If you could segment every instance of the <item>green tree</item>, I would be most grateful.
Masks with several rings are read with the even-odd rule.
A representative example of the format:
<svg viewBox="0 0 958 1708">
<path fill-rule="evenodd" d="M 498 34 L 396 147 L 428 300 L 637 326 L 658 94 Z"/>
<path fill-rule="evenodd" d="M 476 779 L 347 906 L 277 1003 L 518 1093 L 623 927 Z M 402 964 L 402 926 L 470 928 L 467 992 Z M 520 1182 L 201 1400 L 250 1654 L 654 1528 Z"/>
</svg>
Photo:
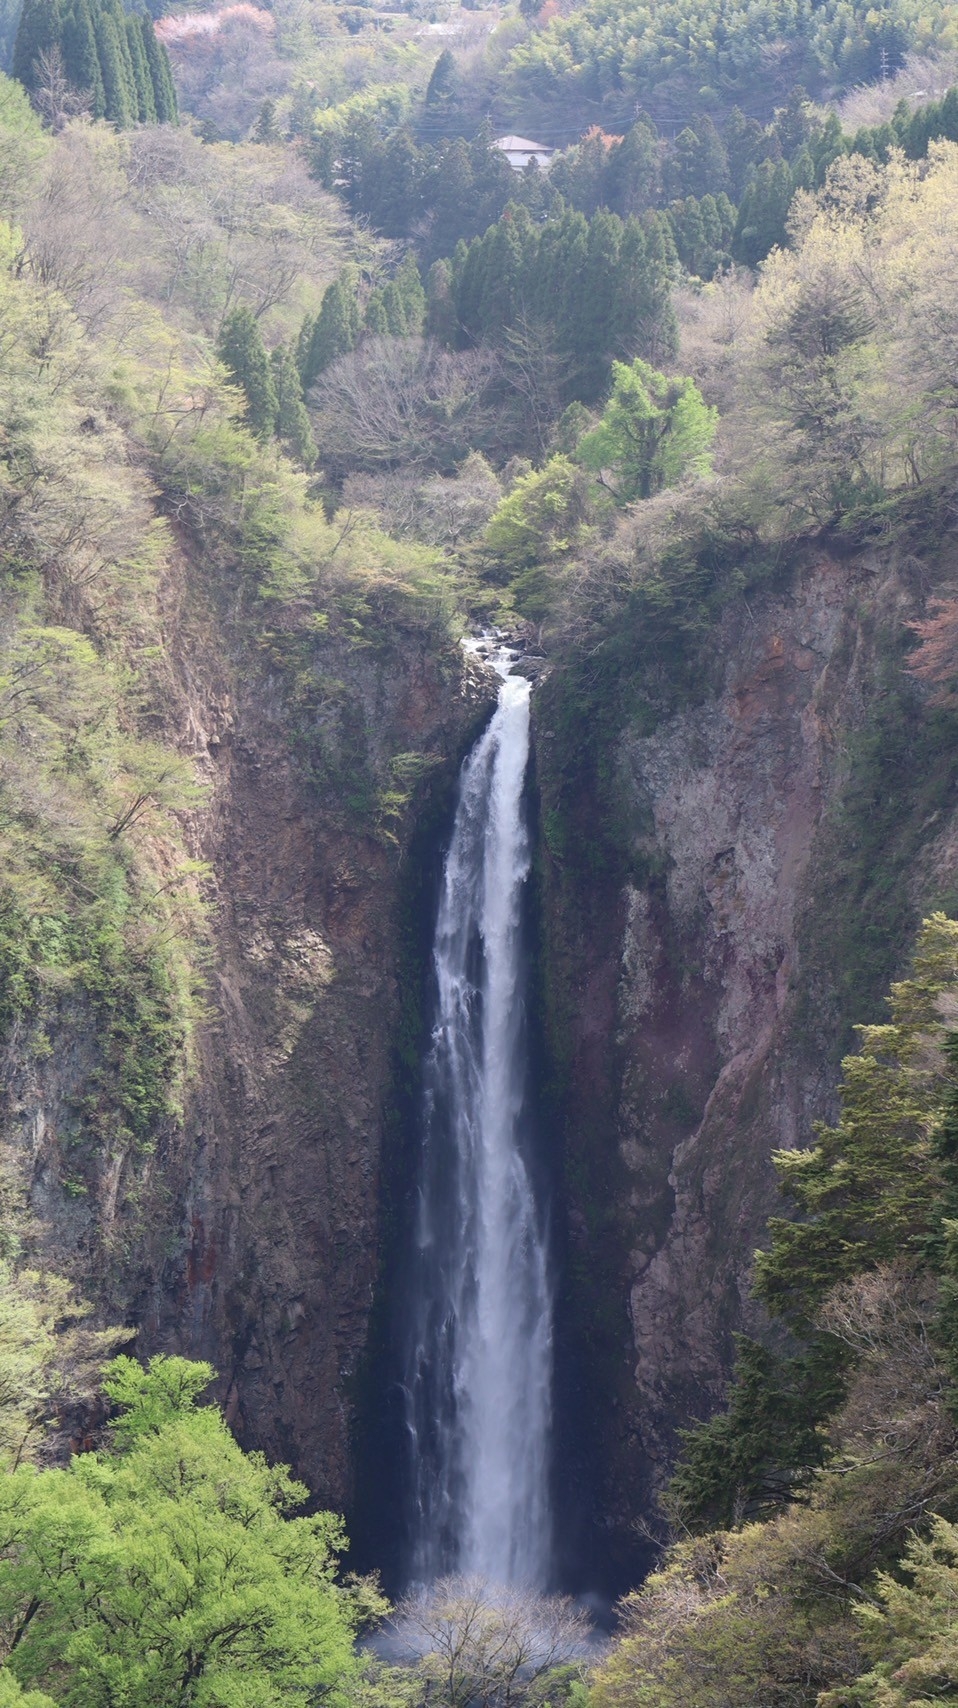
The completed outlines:
<svg viewBox="0 0 958 1708">
<path fill-rule="evenodd" d="M 402 308 L 404 330 L 407 335 L 419 335 L 423 330 L 426 314 L 426 296 L 418 266 L 413 254 L 407 254 L 397 271 L 394 282 Z"/>
<path fill-rule="evenodd" d="M 836 1409 L 844 1394 L 845 1349 L 823 1337 L 816 1337 L 807 1351 L 788 1359 L 749 1339 L 738 1335 L 736 1363 L 726 1409 L 693 1430 L 682 1431 L 683 1452 L 663 1503 L 672 1521 L 686 1530 L 725 1529 L 763 1516 L 796 1498 L 826 1461 L 828 1444 L 822 1421 Z"/>
<path fill-rule="evenodd" d="M 155 1435 L 174 1419 L 193 1412 L 199 1399 L 215 1378 L 213 1367 L 205 1362 L 187 1360 L 177 1356 L 156 1355 L 147 1368 L 128 1355 L 120 1355 L 111 1362 L 104 1373 L 102 1383 L 103 1391 L 120 1414 L 114 1425 L 117 1438 L 129 1444 L 141 1437 Z"/>
<path fill-rule="evenodd" d="M 157 39 L 151 17 L 140 15 L 139 24 L 143 40 L 144 54 L 150 73 L 158 123 L 175 123 L 178 116 L 177 100 L 167 50 Z"/>
<path fill-rule="evenodd" d="M 105 94 L 88 0 L 76 0 L 73 8 L 64 25 L 63 40 L 64 63 L 67 76 L 75 89 L 90 93 L 93 117 L 103 117 L 105 113 Z"/>
<path fill-rule="evenodd" d="M 24 1691 L 15 1677 L 5 1668 L 0 1668 L 0 1708 L 56 1708 L 53 1698 L 40 1691 Z"/>
<path fill-rule="evenodd" d="M 568 555 L 576 545 L 588 513 L 586 483 L 581 472 L 567 456 L 552 456 L 542 468 L 519 476 L 490 519 L 485 536 L 485 547 L 505 568 L 514 573 L 543 560 Z"/>
<path fill-rule="evenodd" d="M 423 120 L 430 127 L 456 116 L 461 100 L 461 83 L 455 59 L 451 51 L 447 47 L 441 53 L 434 66 L 427 85 L 423 106 Z"/>
<path fill-rule="evenodd" d="M 598 426 L 581 440 L 577 453 L 580 462 L 604 478 L 619 503 L 648 498 L 664 488 L 676 485 L 687 473 L 708 473 L 710 447 L 717 427 L 718 411 L 706 405 L 691 378 L 668 378 L 637 357 L 631 364 L 613 363 L 613 391 Z"/>
<path fill-rule="evenodd" d="M 69 1283 L 58 1276 L 17 1268 L 8 1258 L 0 1260 L 0 1475 L 34 1456 L 57 1400 L 94 1392 L 100 1362 L 115 1345 L 118 1335 L 111 1330 L 97 1331 L 84 1326 L 91 1307 L 77 1300 Z"/>
<path fill-rule="evenodd" d="M 936 1516 L 928 1538 L 913 1536 L 900 1567 L 904 1577 L 882 1572 L 876 1583 L 877 1598 L 871 1598 L 859 1614 L 864 1641 L 873 1666 L 847 1690 L 829 1692 L 822 1700 L 822 1708 L 836 1708 L 851 1702 L 864 1708 L 905 1708 L 915 1702 L 923 1705 L 952 1698 L 958 1673 L 958 1628 L 955 1621 L 955 1607 L 958 1596 L 958 1525 Z"/>
<path fill-rule="evenodd" d="M 307 392 L 321 372 L 340 356 L 348 353 L 355 347 L 360 331 L 360 314 L 355 291 L 350 280 L 341 276 L 326 289 L 318 315 L 311 331 L 308 345 L 300 352 L 302 389 Z"/>
<path fill-rule="evenodd" d="M 729 166 L 726 151 L 711 119 L 704 115 L 682 131 L 676 139 L 663 169 L 663 184 L 667 197 L 678 200 L 693 196 L 698 199 L 707 193 L 717 194 L 727 190 L 729 182 Z"/>
<path fill-rule="evenodd" d="M 268 145 L 275 145 L 282 142 L 282 136 L 277 117 L 277 103 L 272 97 L 265 97 L 261 103 L 255 124 L 251 133 L 251 141 Z"/>
<path fill-rule="evenodd" d="M 315 463 L 317 451 L 304 401 L 299 372 L 292 348 L 285 343 L 277 346 L 271 354 L 272 379 L 277 399 L 277 410 L 275 432 L 293 458 L 308 469 Z"/>
<path fill-rule="evenodd" d="M 6 212 L 0 226 L 0 281 L 14 254 L 15 243 L 12 225 L 35 193 L 40 163 L 46 154 L 48 145 L 38 116 L 31 104 L 26 91 L 19 82 L 0 73 L 0 204 Z"/>
<path fill-rule="evenodd" d="M 823 1307 L 835 1289 L 891 1260 L 916 1268 L 930 1259 L 945 1269 L 945 1282 L 937 1329 L 950 1369 L 955 1369 L 956 1313 L 951 1292 L 951 1221 L 956 1198 L 955 1134 L 950 1113 L 956 1099 L 958 1050 L 949 1044 L 942 1012 L 958 984 L 958 923 L 936 913 L 921 928 L 910 977 L 892 986 L 890 1024 L 860 1027 L 861 1051 L 843 1061 L 840 1120 L 834 1128 L 820 1126 L 815 1146 L 775 1155 L 781 1188 L 804 1212 L 802 1220 L 769 1219 L 770 1247 L 756 1255 L 754 1290 L 773 1315 L 786 1321 L 803 1343 L 799 1353 L 786 1361 L 743 1339 L 727 1410 L 689 1433 L 668 1497 L 672 1512 L 687 1527 L 727 1524 L 791 1499 L 823 1457 L 822 1425 L 838 1404 L 853 1360 L 820 1319 Z"/>
<path fill-rule="evenodd" d="M 645 223 L 631 217 L 624 222 L 615 287 L 614 326 L 614 352 L 627 361 L 639 355 L 656 366 L 673 359 L 678 349 L 677 321 L 671 299 L 670 278 L 677 258 L 667 215 L 649 216 Z"/>
<path fill-rule="evenodd" d="M 131 89 L 122 54 L 119 34 L 115 20 L 110 12 L 103 11 L 96 22 L 96 41 L 104 91 L 105 117 L 121 129 L 129 126 L 135 119 L 135 93 Z"/>
<path fill-rule="evenodd" d="M 606 168 L 606 192 L 608 205 L 624 219 L 642 214 L 655 205 L 659 195 L 660 155 L 657 134 L 651 120 L 641 117 L 626 134 L 621 143 L 609 151 Z"/>
<path fill-rule="evenodd" d="M 251 430 L 261 441 L 271 437 L 276 427 L 278 403 L 271 367 L 255 317 L 247 306 L 241 304 L 227 315 L 221 328 L 216 350 L 234 384 L 244 393 L 247 405 L 247 417 Z"/>
<path fill-rule="evenodd" d="M 441 260 L 433 263 L 428 273 L 426 289 L 427 303 L 425 329 L 428 334 L 444 344 L 451 345 L 456 342 L 457 326 L 456 311 L 453 297 L 452 268 L 448 261 Z"/>
<path fill-rule="evenodd" d="M 766 160 L 760 165 L 745 189 L 739 208 L 735 230 L 733 252 L 736 260 L 755 267 L 775 248 L 783 245 L 786 237 L 786 223 L 795 188 L 792 172 L 786 162 Z"/>
<path fill-rule="evenodd" d="M 617 288 L 619 284 L 623 226 L 619 217 L 603 209 L 590 221 L 584 265 L 577 277 L 577 291 L 584 311 L 579 318 L 579 334 L 569 354 L 576 363 L 575 392 L 580 400 L 590 403 L 600 397 L 606 385 L 610 361 L 618 349 Z"/>
<path fill-rule="evenodd" d="M 756 1292 L 769 1308 L 799 1328 L 811 1322 L 830 1288 L 863 1269 L 905 1253 L 916 1256 L 940 1219 L 941 1170 L 935 1137 L 941 1118 L 947 1063 L 940 1051 L 945 1029 L 940 1014 L 941 998 L 958 982 L 958 924 L 939 912 L 923 924 L 910 978 L 891 986 L 889 1023 L 859 1027 L 860 1051 L 842 1062 L 841 1115 L 835 1128 L 819 1127 L 817 1143 L 811 1149 L 777 1152 L 774 1159 L 782 1191 L 798 1205 L 806 1217 L 801 1223 L 774 1217 L 769 1223 L 770 1249 L 756 1256 Z"/>
<path fill-rule="evenodd" d="M 136 101 L 136 116 L 140 123 L 155 123 L 158 118 L 151 76 L 145 53 L 140 18 L 128 14 L 125 20 L 125 30 L 132 69 Z"/>
<path fill-rule="evenodd" d="M 194 1409 L 195 1392 L 208 1381 L 210 1370 L 170 1358 L 134 1378 L 127 1360 L 107 1371 L 107 1388 L 129 1410 L 119 1424 L 127 1449 L 118 1456 L 82 1455 L 65 1470 L 15 1472 L 0 1481 L 0 1507 L 5 1543 L 0 1569 L 0 1619 L 11 1672 L 22 1685 L 51 1685 L 64 1708 L 212 1708 L 216 1704 L 303 1707 L 340 1689 L 356 1670 L 352 1641 L 357 1617 L 353 1602 L 334 1582 L 336 1558 L 344 1542 L 340 1522 L 329 1514 L 293 1517 L 308 1495 L 283 1467 L 269 1468 L 262 1456 L 242 1454 L 215 1408 Z"/>
<path fill-rule="evenodd" d="M 61 20 L 58 0 L 24 0 L 14 45 L 12 64 L 13 75 L 29 90 L 36 89 L 39 57 L 61 43 Z"/>
</svg>

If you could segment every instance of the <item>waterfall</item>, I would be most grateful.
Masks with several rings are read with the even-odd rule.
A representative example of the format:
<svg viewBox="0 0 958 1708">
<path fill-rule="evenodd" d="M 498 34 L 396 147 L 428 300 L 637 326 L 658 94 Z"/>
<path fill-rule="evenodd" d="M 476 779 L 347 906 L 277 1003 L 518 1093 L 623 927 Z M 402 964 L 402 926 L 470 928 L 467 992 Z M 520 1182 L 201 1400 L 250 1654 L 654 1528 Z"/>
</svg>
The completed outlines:
<svg viewBox="0 0 958 1708">
<path fill-rule="evenodd" d="M 549 1444 L 551 1420 L 552 1312 L 545 1220 L 530 1170 L 521 896 L 530 866 L 522 791 L 529 752 L 530 683 L 507 673 L 515 657 L 501 649 L 493 661 L 503 679 L 494 716 L 463 766 L 453 835 L 445 864 L 434 944 L 436 992 L 431 1046 L 425 1063 L 423 1129 L 411 1329 L 405 1378 L 413 1529 L 410 1576 L 421 1584 L 450 1571 L 477 1574 L 495 1583 L 546 1586 L 550 1564 Z"/>
</svg>

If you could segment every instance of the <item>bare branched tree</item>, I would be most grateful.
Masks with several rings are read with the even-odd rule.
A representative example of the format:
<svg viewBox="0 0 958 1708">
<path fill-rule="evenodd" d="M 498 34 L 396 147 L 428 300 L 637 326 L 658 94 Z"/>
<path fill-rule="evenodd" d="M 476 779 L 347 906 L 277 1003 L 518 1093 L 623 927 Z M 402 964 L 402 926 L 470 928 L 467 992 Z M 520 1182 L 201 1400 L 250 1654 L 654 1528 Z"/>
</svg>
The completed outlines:
<svg viewBox="0 0 958 1708">
<path fill-rule="evenodd" d="M 418 1657 L 430 1700 L 449 1708 L 533 1708 L 565 1694 L 573 1681 L 583 1677 L 590 1652 L 591 1626 L 587 1616 L 568 1598 L 541 1594 L 530 1588 L 491 1585 L 476 1575 L 449 1577 L 402 1600 L 395 1613 L 395 1625 L 410 1654 Z"/>
<path fill-rule="evenodd" d="M 353 474 L 345 481 L 343 493 L 344 505 L 376 512 L 390 532 L 418 539 L 431 545 L 453 548 L 480 535 L 501 498 L 502 490 L 493 470 L 479 453 L 473 452 L 459 466 L 454 476 L 429 475 L 424 477 L 398 470 L 377 474 Z"/>
<path fill-rule="evenodd" d="M 335 472 L 403 467 L 448 472 L 474 448 L 480 448 L 496 434 L 496 412 L 490 392 L 498 368 L 496 356 L 487 349 L 449 353 L 428 340 L 375 337 L 364 341 L 357 350 L 339 358 L 323 373 L 310 399 L 314 413 L 314 432 L 324 466 Z"/>
<path fill-rule="evenodd" d="M 37 79 L 33 94 L 34 103 L 54 131 L 59 132 L 70 119 L 91 110 L 92 102 L 90 92 L 76 89 L 69 81 L 60 47 L 55 43 L 48 49 L 41 49 L 36 62 Z"/>
</svg>

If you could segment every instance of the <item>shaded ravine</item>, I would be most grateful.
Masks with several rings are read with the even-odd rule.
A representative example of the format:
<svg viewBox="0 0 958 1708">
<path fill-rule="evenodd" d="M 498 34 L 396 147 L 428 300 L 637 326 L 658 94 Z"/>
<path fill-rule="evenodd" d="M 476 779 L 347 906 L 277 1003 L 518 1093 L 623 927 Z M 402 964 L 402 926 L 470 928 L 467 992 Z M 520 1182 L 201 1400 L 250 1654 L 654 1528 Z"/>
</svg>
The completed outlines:
<svg viewBox="0 0 958 1708">
<path fill-rule="evenodd" d="M 546 1229 L 530 1166 L 522 899 L 530 863 L 522 796 L 529 753 L 529 681 L 508 674 L 513 658 L 501 648 L 492 660 L 503 679 L 495 715 L 463 765 L 453 836 L 445 864 L 434 943 L 435 1000 L 431 1039 L 425 1065 L 418 1209 L 411 1263 L 405 1373 L 410 1539 L 407 1578 L 424 1584 L 449 1571 L 473 1572 L 493 1582 L 546 1585 L 552 1552 L 549 1471 L 552 1400 L 552 1306 Z"/>
</svg>

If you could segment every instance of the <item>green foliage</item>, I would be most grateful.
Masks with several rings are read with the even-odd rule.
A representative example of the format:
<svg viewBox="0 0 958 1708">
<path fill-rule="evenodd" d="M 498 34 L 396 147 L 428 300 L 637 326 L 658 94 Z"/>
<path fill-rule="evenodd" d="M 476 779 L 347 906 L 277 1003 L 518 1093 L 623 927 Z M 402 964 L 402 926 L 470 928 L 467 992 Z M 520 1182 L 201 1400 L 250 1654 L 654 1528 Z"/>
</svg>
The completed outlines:
<svg viewBox="0 0 958 1708">
<path fill-rule="evenodd" d="M 53 1698 L 40 1691 L 24 1691 L 14 1676 L 4 1668 L 0 1668 L 0 1708 L 56 1708 Z"/>
<path fill-rule="evenodd" d="M 875 1667 L 857 1679 L 851 1689 L 829 1692 L 822 1700 L 822 1708 L 840 1708 L 853 1703 L 859 1708 L 905 1708 L 906 1704 L 938 1701 L 949 1694 L 958 1669 L 958 1635 L 955 1630 L 954 1609 L 958 1586 L 958 1526 L 939 1517 L 932 1521 L 928 1538 L 913 1537 L 904 1554 L 899 1574 L 880 1573 L 874 1586 L 876 1598 L 859 1610 L 864 1648 L 876 1661 Z"/>
<path fill-rule="evenodd" d="M 917 1255 L 940 1215 L 941 1177 L 933 1139 L 941 1114 L 945 1066 L 940 1047 L 944 1031 L 941 1010 L 958 977 L 958 924 L 937 913 L 924 923 L 915 954 L 911 977 L 891 986 L 889 1024 L 859 1027 L 860 1051 L 843 1062 L 840 1123 L 834 1128 L 820 1127 L 815 1147 L 775 1154 L 781 1186 L 806 1215 L 799 1223 L 773 1217 L 769 1224 L 771 1247 L 756 1258 L 756 1291 L 772 1311 L 803 1327 L 813 1320 L 829 1290 L 849 1277 L 898 1255 Z"/>
<path fill-rule="evenodd" d="M 572 211 L 539 226 L 523 207 L 510 206 L 500 221 L 469 246 L 457 249 L 450 268 L 449 291 L 458 326 L 472 342 L 508 343 L 508 335 L 540 324 L 548 330 L 548 342 L 560 369 L 557 388 L 563 400 L 594 401 L 606 387 L 611 359 L 617 354 L 640 355 L 662 361 L 675 353 L 675 325 L 669 290 L 673 253 L 667 225 L 651 217 L 644 223 L 600 211 L 591 222 Z"/>
<path fill-rule="evenodd" d="M 217 348 L 218 354 L 233 382 L 245 396 L 249 423 L 252 431 L 261 441 L 270 438 L 277 427 L 278 400 L 269 361 L 255 317 L 247 306 L 241 304 L 228 314 L 221 329 Z"/>
<path fill-rule="evenodd" d="M 672 1522 L 687 1530 L 727 1528 L 764 1516 L 799 1496 L 829 1455 L 824 1425 L 843 1398 L 845 1351 L 837 1343 L 821 1336 L 804 1352 L 785 1360 L 755 1341 L 738 1336 L 736 1363 L 726 1409 L 693 1430 L 682 1431 L 683 1452 L 664 1504 Z"/>
<path fill-rule="evenodd" d="M 582 533 L 590 509 L 583 475 L 567 456 L 552 456 L 542 468 L 520 475 L 496 509 L 488 524 L 485 535 L 485 547 L 508 572 L 515 574 L 537 563 L 569 556 L 582 542 Z"/>
<path fill-rule="evenodd" d="M 397 337 L 417 336 L 422 333 L 426 314 L 426 297 L 414 257 L 408 255 L 398 270 L 395 278 L 371 292 L 366 304 L 364 323 L 368 331 Z"/>
<path fill-rule="evenodd" d="M 785 243 L 787 218 L 796 186 L 787 162 L 763 161 L 748 185 L 738 211 L 733 237 L 733 249 L 736 259 L 754 267 L 775 248 Z"/>
<path fill-rule="evenodd" d="M 106 110 L 106 98 L 93 23 L 87 0 L 76 0 L 72 13 L 64 25 L 63 40 L 64 70 L 71 84 L 77 89 L 89 92 L 93 117 L 104 117 Z"/>
<path fill-rule="evenodd" d="M 155 37 L 152 19 L 147 15 L 125 15 L 121 6 L 103 0 L 24 0 L 14 45 L 12 65 L 13 74 L 28 90 L 36 92 L 46 82 L 52 53 L 59 52 L 66 77 L 75 92 L 88 99 L 94 117 L 104 116 L 120 130 L 136 123 L 173 122 L 177 116 L 175 96 L 166 48 Z"/>
<path fill-rule="evenodd" d="M 0 906 L 0 1023 L 4 1039 L 40 1059 L 49 1051 L 48 1032 L 67 1004 L 95 1042 L 77 1075 L 67 1077 L 61 1131 L 64 1182 L 84 1194 L 109 1158 L 118 1185 L 117 1211 L 128 1209 L 158 1135 L 178 1112 L 190 1061 L 190 1041 L 198 1014 L 195 952 L 200 920 L 193 868 L 176 848 L 175 813 L 197 799 L 191 763 L 137 731 L 152 658 L 147 645 L 156 582 L 170 555 L 170 530 L 155 519 L 105 417 L 91 433 L 90 350 L 62 297 L 5 271 L 0 273 L 5 338 L 0 367 L 0 511 L 3 517 L 4 626 L 0 655 L 0 752 L 4 782 L 0 810 L 4 874 Z M 159 842 L 168 864 L 158 879 L 150 856 Z M 36 363 L 38 340 L 45 341 L 45 361 Z"/>
<path fill-rule="evenodd" d="M 129 1356 L 116 1357 L 104 1370 L 102 1382 L 103 1391 L 114 1406 L 121 1407 L 121 1415 L 115 1424 L 118 1437 L 130 1444 L 140 1437 L 154 1435 L 175 1419 L 193 1410 L 199 1397 L 215 1378 L 215 1372 L 210 1364 L 157 1354 L 146 1368 Z"/>
<path fill-rule="evenodd" d="M 452 254 L 458 242 L 478 236 L 501 216 L 508 202 L 517 196 L 516 176 L 484 128 L 469 143 L 459 136 L 424 144 L 403 121 L 408 111 L 408 102 L 387 101 L 374 89 L 345 103 L 337 112 L 319 114 L 311 150 L 312 167 L 319 180 L 342 196 L 352 213 L 371 222 L 385 236 L 406 238 L 425 213 L 430 228 L 421 248 L 427 262 Z M 445 116 L 438 114 L 435 122 L 442 128 Z"/>
<path fill-rule="evenodd" d="M 21 11 L 13 52 L 12 68 L 13 76 L 30 91 L 36 87 L 40 70 L 40 56 L 49 53 L 60 40 L 61 20 L 58 0 L 27 0 Z"/>
<path fill-rule="evenodd" d="M 338 278 L 326 289 L 316 321 L 305 322 L 300 335 L 297 357 L 303 389 L 307 392 L 320 373 L 340 356 L 346 354 L 354 348 L 360 332 L 360 318 L 355 289 L 350 278 Z"/>
<path fill-rule="evenodd" d="M 686 198 L 684 202 L 671 204 L 668 212 L 678 258 L 689 272 L 707 281 L 729 265 L 736 220 L 735 209 L 724 191 L 715 196 L 708 192 L 698 201 L 693 197 Z"/>
<path fill-rule="evenodd" d="M 956 1188 L 954 1121 L 958 1040 L 950 1030 L 958 965 L 958 923 L 938 913 L 923 924 L 909 977 L 891 987 L 891 1024 L 862 1028 L 862 1051 L 846 1062 L 840 1122 L 807 1151 L 779 1153 L 783 1183 L 805 1213 L 802 1222 L 771 1221 L 771 1249 L 758 1258 L 760 1292 L 804 1337 L 799 1354 L 784 1359 L 744 1341 L 727 1412 L 686 1435 L 684 1460 L 670 1488 L 669 1509 L 686 1531 L 706 1528 L 706 1535 L 674 1545 L 660 1570 L 624 1602 L 621 1634 L 598 1674 L 592 1698 L 597 1708 L 670 1708 L 720 1699 L 736 1708 L 896 1708 L 946 1695 L 952 1682 L 958 1463 L 946 1376 L 955 1365 L 952 1238 Z"/>
<path fill-rule="evenodd" d="M 756 1255 L 754 1290 L 766 1307 L 804 1337 L 803 1351 L 784 1362 L 750 1341 L 742 1343 L 726 1411 L 685 1436 L 684 1457 L 670 1487 L 670 1508 L 685 1526 L 730 1525 L 790 1499 L 808 1483 L 808 1470 L 822 1464 L 826 1446 L 820 1429 L 841 1400 L 849 1351 L 821 1329 L 823 1306 L 841 1285 L 894 1260 L 920 1265 L 941 1222 L 943 1206 L 941 1115 L 954 1091 L 948 1072 L 943 1013 L 958 979 L 958 923 L 936 913 L 921 928 L 910 977 L 891 986 L 889 1024 L 859 1027 L 860 1051 L 843 1062 L 840 1120 L 835 1128 L 819 1127 L 813 1148 L 776 1153 L 775 1161 L 782 1189 L 800 1208 L 802 1220 L 769 1219 L 770 1247 Z"/>
<path fill-rule="evenodd" d="M 634 0 L 591 0 L 568 17 L 556 17 L 513 47 L 505 67 L 503 97 L 517 108 L 534 102 L 539 115 L 563 114 L 569 122 L 594 123 L 597 116 L 614 128 L 631 109 L 652 104 L 657 91 L 667 88 L 681 103 L 679 111 L 696 110 L 703 90 L 710 101 L 765 106 L 800 82 L 814 94 L 837 82 L 848 86 L 880 76 L 884 48 L 890 68 L 899 67 L 910 45 L 952 45 L 954 21 L 946 4 L 926 8 L 913 0 L 879 10 L 842 0 L 796 0 L 786 8 L 771 0 L 755 5 L 726 5 L 719 16 L 708 0 L 673 0 L 652 9 Z"/>
<path fill-rule="evenodd" d="M 0 1481 L 5 1546 L 0 1568 L 0 1618 L 12 1673 L 23 1686 L 50 1685 L 65 1708 L 110 1708 L 120 1700 L 132 1708 L 177 1708 L 224 1703 L 308 1704 L 319 1692 L 336 1694 L 356 1670 L 351 1644 L 357 1616 L 352 1599 L 336 1588 L 333 1573 L 343 1538 L 340 1523 L 329 1514 L 295 1518 L 308 1493 L 283 1467 L 270 1468 L 260 1455 L 243 1455 L 215 1409 L 194 1410 L 191 1399 L 209 1381 L 210 1369 L 177 1360 L 155 1361 L 137 1381 L 123 1359 L 110 1378 L 113 1397 L 131 1406 L 127 1451 L 117 1459 L 87 1454 L 62 1471 L 18 1470 Z"/>
<path fill-rule="evenodd" d="M 271 354 L 272 379 L 277 402 L 275 433 L 293 459 L 307 469 L 315 463 L 317 453 L 308 414 L 304 404 L 302 386 L 294 352 L 290 346 L 280 343 Z"/>
<path fill-rule="evenodd" d="M 423 105 L 425 114 L 431 119 L 444 116 L 454 111 L 461 97 L 460 79 L 454 56 L 449 49 L 444 49 L 435 63 L 426 88 Z"/>
<path fill-rule="evenodd" d="M 612 393 L 598 426 L 580 441 L 577 454 L 585 466 L 606 477 L 618 503 L 649 498 L 664 488 L 676 485 L 688 474 L 706 474 L 710 467 L 709 451 L 718 421 L 718 410 L 707 406 L 694 382 L 688 378 L 668 378 L 637 357 L 630 365 L 614 362 Z"/>
<path fill-rule="evenodd" d="M 100 1362 L 117 1341 L 117 1331 L 89 1329 L 84 1323 L 91 1307 L 76 1298 L 72 1286 L 60 1277 L 17 1266 L 9 1257 L 0 1258 L 0 1469 L 3 1474 L 35 1457 L 42 1440 L 44 1427 L 58 1403 L 93 1396 Z"/>
</svg>

